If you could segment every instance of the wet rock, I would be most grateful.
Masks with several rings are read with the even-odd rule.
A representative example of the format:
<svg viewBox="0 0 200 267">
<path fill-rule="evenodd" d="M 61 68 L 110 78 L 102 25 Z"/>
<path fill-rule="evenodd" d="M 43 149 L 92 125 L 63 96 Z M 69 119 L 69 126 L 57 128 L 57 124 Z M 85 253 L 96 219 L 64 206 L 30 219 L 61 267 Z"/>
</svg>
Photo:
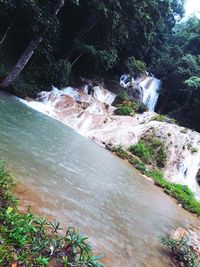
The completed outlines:
<svg viewBox="0 0 200 267">
<path fill-rule="evenodd" d="M 200 186 L 200 169 L 199 167 L 196 177 L 197 181 Z"/>
<path fill-rule="evenodd" d="M 142 102 L 143 98 L 143 91 L 142 87 L 138 84 L 134 84 L 132 85 L 126 89 L 126 91 L 129 97 L 133 98 L 134 99 L 138 102 Z"/>
</svg>

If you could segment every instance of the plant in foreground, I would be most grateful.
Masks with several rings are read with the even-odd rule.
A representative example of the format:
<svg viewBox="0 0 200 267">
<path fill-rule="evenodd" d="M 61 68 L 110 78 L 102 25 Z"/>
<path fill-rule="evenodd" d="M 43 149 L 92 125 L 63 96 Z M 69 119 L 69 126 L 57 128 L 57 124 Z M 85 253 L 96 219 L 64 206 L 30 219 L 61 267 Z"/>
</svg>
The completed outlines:
<svg viewBox="0 0 200 267">
<path fill-rule="evenodd" d="M 55 221 L 53 222 L 48 222 L 44 216 L 40 217 L 35 215 L 29 210 L 25 214 L 19 213 L 18 209 L 13 201 L 13 197 L 10 191 L 13 185 L 13 179 L 7 171 L 6 171 L 2 162 L 0 162 L 0 203 L 3 203 L 0 207 L 0 267 L 6 267 L 11 266 L 14 262 L 23 267 L 42 267 L 49 266 L 52 260 L 57 263 L 61 263 L 65 266 L 88 267 L 86 266 L 97 267 L 102 267 L 103 265 L 97 261 L 103 256 L 94 256 L 92 248 L 88 242 L 88 238 L 81 235 L 78 230 L 71 226 L 67 230 L 65 235 L 60 233 L 61 228 L 59 223 Z"/>
<path fill-rule="evenodd" d="M 179 240 L 174 240 L 167 236 L 161 238 L 161 243 L 169 248 L 171 251 L 173 259 L 178 266 L 187 267 L 197 267 L 198 265 L 197 261 L 197 257 L 193 251 L 190 244 L 188 239 L 185 237 Z"/>
</svg>

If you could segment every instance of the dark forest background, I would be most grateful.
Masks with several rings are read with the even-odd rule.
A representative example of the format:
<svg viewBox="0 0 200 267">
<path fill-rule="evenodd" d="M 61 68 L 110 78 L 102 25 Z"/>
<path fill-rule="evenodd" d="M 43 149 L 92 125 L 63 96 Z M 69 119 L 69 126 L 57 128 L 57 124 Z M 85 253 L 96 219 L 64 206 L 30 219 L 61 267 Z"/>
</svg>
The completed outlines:
<svg viewBox="0 0 200 267">
<path fill-rule="evenodd" d="M 81 0 L 77 1 L 63 0 L 0 0 L 0 87 L 22 97 L 29 96 L 36 96 L 41 90 L 50 90 L 52 85 L 62 87 L 74 82 L 79 76 L 108 81 L 114 81 L 116 85 L 116 91 L 120 75 L 126 72 L 136 75 L 146 70 L 154 73 L 156 77 L 162 80 L 162 89 L 157 107 L 158 112 L 172 116 L 181 124 L 200 131 L 200 121 L 199 117 L 200 105 L 200 20 L 194 16 L 185 20 L 181 20 L 184 15 L 184 0 L 114 0 Z"/>
</svg>

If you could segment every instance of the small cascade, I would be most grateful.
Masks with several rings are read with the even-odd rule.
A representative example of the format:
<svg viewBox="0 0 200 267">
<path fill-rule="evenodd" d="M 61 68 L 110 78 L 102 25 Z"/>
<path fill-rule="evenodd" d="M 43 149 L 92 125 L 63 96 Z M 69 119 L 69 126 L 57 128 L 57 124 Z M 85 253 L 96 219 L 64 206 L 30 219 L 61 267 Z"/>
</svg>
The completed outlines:
<svg viewBox="0 0 200 267">
<path fill-rule="evenodd" d="M 128 91 L 132 90 L 133 94 L 131 95 L 134 95 L 138 90 L 137 86 L 138 87 L 142 89 L 141 91 L 140 98 L 145 105 L 146 105 L 149 110 L 150 111 L 154 111 L 156 106 L 159 95 L 159 91 L 161 86 L 161 81 L 152 76 L 148 75 L 144 77 L 143 75 L 141 78 L 134 79 L 130 77 L 130 75 L 125 74 L 121 76 L 120 81 L 120 85 Z M 137 98 L 138 100 L 138 95 Z"/>
<path fill-rule="evenodd" d="M 161 81 L 153 77 L 149 76 L 147 76 L 146 79 L 140 82 L 140 85 L 143 89 L 143 103 L 148 107 L 149 111 L 154 111 L 156 106 L 159 95 L 159 91 L 161 86 Z"/>
<path fill-rule="evenodd" d="M 93 97 L 97 100 L 101 102 L 105 103 L 109 105 L 111 105 L 114 101 L 116 97 L 116 95 L 107 90 L 102 88 L 98 86 L 96 86 L 92 89 L 94 90 Z"/>
<path fill-rule="evenodd" d="M 60 118 L 64 119 L 64 117 L 73 117 L 72 121 L 80 118 L 83 114 L 85 112 L 92 114 L 101 114 L 101 115 L 109 113 L 108 107 L 112 104 L 116 97 L 116 95 L 103 88 L 99 86 L 94 86 L 88 95 L 88 86 L 86 85 L 81 89 L 71 87 L 67 87 L 60 90 L 53 86 L 51 91 L 43 91 L 38 94 L 36 101 L 29 101 L 20 99 L 20 101 L 24 103 L 32 108 L 48 115 L 52 117 Z"/>
<path fill-rule="evenodd" d="M 185 184 L 188 185 L 191 190 L 196 193 L 196 195 L 200 200 L 200 187 L 197 180 L 197 175 L 199 171 L 200 167 L 200 142 L 199 138 L 193 142 L 193 149 L 197 150 L 198 151 L 191 153 L 193 152 L 187 151 L 185 157 L 185 158 L 181 163 L 178 172 L 176 176 L 177 181 L 184 181 Z"/>
</svg>

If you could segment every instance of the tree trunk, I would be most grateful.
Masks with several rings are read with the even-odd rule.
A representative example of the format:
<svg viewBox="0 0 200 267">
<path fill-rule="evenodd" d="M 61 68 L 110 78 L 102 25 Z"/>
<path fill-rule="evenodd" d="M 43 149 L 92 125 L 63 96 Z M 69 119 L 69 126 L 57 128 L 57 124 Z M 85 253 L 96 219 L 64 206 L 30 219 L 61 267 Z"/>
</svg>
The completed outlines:
<svg viewBox="0 0 200 267">
<path fill-rule="evenodd" d="M 20 58 L 17 63 L 12 70 L 1 83 L 0 86 L 3 89 L 5 89 L 11 86 L 17 77 L 26 65 L 32 56 L 35 50 L 38 46 L 41 41 L 42 41 L 43 37 L 41 35 L 30 42 L 28 46 Z"/>
<path fill-rule="evenodd" d="M 0 88 L 4 89 L 4 90 L 10 87 L 29 61 L 32 56 L 40 43 L 43 39 L 44 35 L 48 29 L 50 25 L 50 23 L 57 15 L 60 10 L 64 4 L 65 0 L 60 0 L 54 11 L 49 19 L 48 23 L 44 31 L 38 35 L 33 39 L 31 41 L 18 61 L 11 71 L 0 84 Z"/>
<path fill-rule="evenodd" d="M 5 41 L 12 26 L 12 24 L 11 22 L 8 28 L 3 36 L 0 41 L 0 51 L 2 49 L 4 41 Z"/>
</svg>

